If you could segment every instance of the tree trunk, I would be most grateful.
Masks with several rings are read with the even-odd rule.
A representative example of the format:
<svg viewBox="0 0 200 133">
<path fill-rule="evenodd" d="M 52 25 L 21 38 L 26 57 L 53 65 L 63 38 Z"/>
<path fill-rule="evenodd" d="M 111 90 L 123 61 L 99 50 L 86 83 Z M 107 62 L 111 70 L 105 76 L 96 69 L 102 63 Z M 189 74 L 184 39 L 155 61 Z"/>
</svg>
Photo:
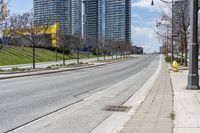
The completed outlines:
<svg viewBox="0 0 200 133">
<path fill-rule="evenodd" d="M 113 52 L 111 52 L 112 56 L 112 61 L 113 59 Z"/>
<path fill-rule="evenodd" d="M 65 66 L 65 48 L 63 46 L 63 66 Z"/>
<path fill-rule="evenodd" d="M 184 66 L 188 66 L 187 56 L 188 52 L 187 45 L 187 41 L 185 37 L 184 41 L 185 39 L 184 43 L 185 41 L 185 46 L 184 50 L 185 48 L 185 53 Z"/>
<path fill-rule="evenodd" d="M 97 61 L 99 61 L 99 48 L 97 48 L 97 54 L 96 52 L 97 57 Z"/>
<path fill-rule="evenodd" d="M 80 64 L 79 59 L 79 54 L 78 47 L 76 51 L 77 51 L 77 64 Z"/>
<path fill-rule="evenodd" d="M 181 65 L 183 65 L 184 61 L 183 52 L 184 54 L 184 47 L 182 43 L 181 45 Z"/>
<path fill-rule="evenodd" d="M 183 56 L 184 50 L 184 44 L 182 36 L 181 39 L 181 65 L 183 65 L 184 61 L 184 56 L 183 58 L 184 54 Z"/>
<path fill-rule="evenodd" d="M 33 44 L 32 48 L 33 52 L 32 50 L 33 54 L 33 56 L 32 54 L 33 58 L 33 69 L 35 69 L 35 44 Z"/>
<path fill-rule="evenodd" d="M 56 57 L 56 63 L 57 61 L 57 46 L 55 51 Z"/>
<path fill-rule="evenodd" d="M 166 52 L 166 56 L 168 57 L 169 56 L 168 53 L 168 45 L 167 43 Z"/>
<path fill-rule="evenodd" d="M 187 56 L 188 52 L 187 48 L 188 49 L 187 35 L 187 30 L 185 21 L 185 17 L 186 16 L 182 15 L 183 24 L 183 28 L 184 34 L 183 33 L 184 37 L 184 43 L 185 49 L 184 47 L 185 51 L 185 56 L 184 63 L 185 61 L 184 65 L 187 66 L 188 66 Z"/>
</svg>

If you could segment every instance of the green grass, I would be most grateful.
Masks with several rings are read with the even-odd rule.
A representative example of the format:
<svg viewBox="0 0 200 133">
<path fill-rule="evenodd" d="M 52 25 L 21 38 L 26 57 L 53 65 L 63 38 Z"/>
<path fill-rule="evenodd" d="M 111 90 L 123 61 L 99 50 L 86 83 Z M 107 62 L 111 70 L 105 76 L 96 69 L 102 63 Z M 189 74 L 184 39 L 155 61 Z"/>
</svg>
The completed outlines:
<svg viewBox="0 0 200 133">
<path fill-rule="evenodd" d="M 0 52 L 0 66 L 11 65 L 21 64 L 25 64 L 32 63 L 32 48 L 30 47 L 13 46 L 9 46 L 9 47 L 1 49 Z M 40 48 L 36 48 L 36 62 L 46 62 L 55 61 L 56 58 L 55 51 L 53 51 L 45 49 Z M 73 54 L 67 55 L 65 56 L 66 60 L 72 59 L 76 59 L 76 55 L 74 52 Z M 58 60 L 62 60 L 62 53 L 58 53 Z M 83 54 L 80 54 L 80 58 L 87 58 L 87 55 Z M 94 55 L 90 55 L 90 58 L 95 57 Z"/>
</svg>

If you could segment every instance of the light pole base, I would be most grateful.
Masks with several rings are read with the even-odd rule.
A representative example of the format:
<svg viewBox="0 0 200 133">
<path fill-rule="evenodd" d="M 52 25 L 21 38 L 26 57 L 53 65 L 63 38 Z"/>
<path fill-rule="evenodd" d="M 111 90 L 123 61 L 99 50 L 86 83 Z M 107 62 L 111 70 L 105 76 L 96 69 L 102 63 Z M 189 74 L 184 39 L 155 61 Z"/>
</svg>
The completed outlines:
<svg viewBox="0 0 200 133">
<path fill-rule="evenodd" d="M 188 77 L 188 84 L 186 88 L 186 89 L 191 90 L 199 90 L 200 89 L 199 84 L 199 75 L 197 74 L 189 74 Z"/>
</svg>

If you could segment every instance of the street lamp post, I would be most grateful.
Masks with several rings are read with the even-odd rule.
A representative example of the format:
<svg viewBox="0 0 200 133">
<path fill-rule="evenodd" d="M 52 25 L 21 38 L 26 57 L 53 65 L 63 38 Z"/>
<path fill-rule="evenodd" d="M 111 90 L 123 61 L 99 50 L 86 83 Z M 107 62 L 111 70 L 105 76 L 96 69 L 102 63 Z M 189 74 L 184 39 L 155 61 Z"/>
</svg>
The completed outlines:
<svg viewBox="0 0 200 133">
<path fill-rule="evenodd" d="M 173 0 L 170 2 L 162 0 L 160 0 L 161 2 L 166 3 L 171 3 L 172 5 L 172 30 L 171 43 L 171 64 L 174 60 L 174 42 L 173 44 L 174 40 L 174 35 L 173 30 L 174 26 L 173 28 L 174 24 L 174 20 L 173 19 L 174 15 L 173 17 L 174 13 L 174 9 L 173 4 L 174 6 L 174 0 Z M 153 6 L 154 5 L 154 1 L 152 0 L 151 6 L 152 5 Z"/>
<path fill-rule="evenodd" d="M 174 5 L 173 7 L 174 3 L 174 0 L 172 0 L 172 29 L 171 42 L 171 63 L 173 63 L 174 59 L 174 28 L 173 30 L 174 26 Z"/>
<path fill-rule="evenodd" d="M 199 82 L 198 65 L 198 56 L 199 52 L 198 39 L 198 0 L 191 0 L 190 7 L 191 12 L 190 19 L 190 30 L 191 35 L 189 47 L 189 69 L 188 82 L 187 89 L 191 90 L 195 90 L 199 89 Z M 186 54 L 185 56 L 187 56 Z"/>
</svg>

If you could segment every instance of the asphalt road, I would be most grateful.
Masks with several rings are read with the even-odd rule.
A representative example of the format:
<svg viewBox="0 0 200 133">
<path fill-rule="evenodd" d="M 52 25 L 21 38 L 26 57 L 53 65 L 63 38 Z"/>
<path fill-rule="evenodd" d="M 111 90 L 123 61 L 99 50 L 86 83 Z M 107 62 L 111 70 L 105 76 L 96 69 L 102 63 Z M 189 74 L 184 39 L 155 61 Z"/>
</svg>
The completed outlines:
<svg viewBox="0 0 200 133">
<path fill-rule="evenodd" d="M 138 84 L 134 91 L 130 87 L 128 92 L 124 90 L 119 93 L 121 98 L 117 99 L 118 100 L 113 99 L 113 104 L 116 100 L 116 104 L 121 104 L 127 100 L 146 80 L 148 80 L 155 71 L 158 65 L 159 59 L 159 55 L 147 55 L 112 64 L 94 68 L 73 71 L 54 74 L 43 75 L 30 77 L 26 77 L 14 79 L 2 80 L 0 82 L 0 132 L 6 132 L 14 129 L 21 126 L 39 119 L 52 113 L 62 108 L 67 108 L 74 104 L 80 103 L 86 98 L 96 93 L 104 90 L 130 77 L 131 77 L 148 68 L 150 64 L 152 65 L 151 70 L 147 71 L 141 75 L 141 79 L 137 78 L 134 84 L 138 83 Z M 90 121 L 88 118 L 88 126 L 91 122 L 91 126 L 84 130 L 84 132 L 91 131 L 91 129 L 108 116 L 110 113 L 105 114 L 107 115 L 102 115 L 102 117 L 95 117 Z M 80 120 L 81 114 L 80 116 L 76 115 Z M 69 120 L 71 125 L 73 120 Z M 101 100 L 106 102 L 105 98 Z"/>
</svg>

